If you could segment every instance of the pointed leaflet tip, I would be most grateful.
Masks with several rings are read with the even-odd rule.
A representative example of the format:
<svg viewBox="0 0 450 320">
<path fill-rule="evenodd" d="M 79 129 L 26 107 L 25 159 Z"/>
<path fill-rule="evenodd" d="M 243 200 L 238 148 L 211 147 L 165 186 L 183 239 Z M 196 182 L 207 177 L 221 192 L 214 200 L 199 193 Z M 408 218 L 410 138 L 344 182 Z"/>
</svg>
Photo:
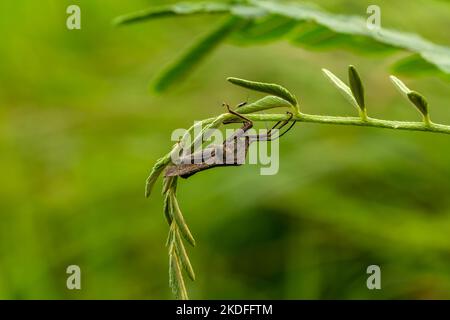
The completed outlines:
<svg viewBox="0 0 450 320">
<path fill-rule="evenodd" d="M 423 116 L 429 121 L 429 118 L 428 103 L 424 96 L 423 96 L 419 93 L 408 88 L 401 80 L 396 77 L 391 75 L 390 78 L 393 83 L 395 86 L 404 97 L 408 99 L 408 101 L 412 103 Z"/>
<path fill-rule="evenodd" d="M 356 100 L 352 93 L 350 88 L 341 80 L 330 71 L 324 68 L 323 67 L 322 71 L 327 78 L 328 79 L 329 79 L 334 86 L 339 89 L 339 90 L 349 102 L 353 105 L 359 110 L 360 108 L 357 101 Z"/>
<path fill-rule="evenodd" d="M 153 187 L 156 181 L 160 175 L 161 173 L 168 164 L 170 160 L 170 154 L 169 154 L 164 157 L 157 160 L 157 161 L 153 167 L 151 172 L 149 176 L 146 181 L 145 192 L 145 197 L 149 197 L 151 193 Z"/>
<path fill-rule="evenodd" d="M 392 75 L 391 74 L 390 79 L 391 81 L 400 93 L 405 97 L 407 97 L 408 93 L 412 92 L 411 91 L 401 80 L 396 77 Z"/>
</svg>

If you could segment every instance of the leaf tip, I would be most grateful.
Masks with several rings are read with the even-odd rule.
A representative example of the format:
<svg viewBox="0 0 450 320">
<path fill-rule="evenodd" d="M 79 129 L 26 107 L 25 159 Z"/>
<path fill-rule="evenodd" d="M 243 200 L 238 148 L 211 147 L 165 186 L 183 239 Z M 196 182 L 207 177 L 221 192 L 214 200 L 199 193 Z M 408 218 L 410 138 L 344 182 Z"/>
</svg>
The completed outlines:
<svg viewBox="0 0 450 320">
<path fill-rule="evenodd" d="M 117 17 L 115 18 L 111 21 L 111 25 L 115 27 L 122 26 L 124 22 L 124 19 L 121 17 Z"/>
<path fill-rule="evenodd" d="M 391 76 L 389 77 L 391 81 L 398 90 L 403 96 L 407 97 L 408 93 L 412 92 L 411 91 L 400 79 L 393 75 L 389 75 Z"/>
<path fill-rule="evenodd" d="M 328 69 L 324 68 L 322 68 L 321 70 L 325 75 L 329 75 L 327 74 L 331 73 Z"/>
</svg>

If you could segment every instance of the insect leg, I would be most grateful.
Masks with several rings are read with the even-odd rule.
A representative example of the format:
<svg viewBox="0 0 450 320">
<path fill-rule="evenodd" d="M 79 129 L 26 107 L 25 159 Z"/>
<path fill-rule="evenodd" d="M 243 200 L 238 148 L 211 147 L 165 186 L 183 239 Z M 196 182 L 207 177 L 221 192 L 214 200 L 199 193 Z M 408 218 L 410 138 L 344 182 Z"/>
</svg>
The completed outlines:
<svg viewBox="0 0 450 320">
<path fill-rule="evenodd" d="M 244 120 L 244 122 L 248 122 L 252 123 L 252 121 L 246 117 L 232 110 L 228 104 L 227 103 L 223 103 L 223 107 L 224 106 L 227 108 L 228 112 Z"/>
<path fill-rule="evenodd" d="M 279 127 L 278 130 L 280 130 L 289 123 L 289 121 L 293 118 L 293 114 L 291 112 L 287 112 L 288 115 L 289 113 L 289 118 L 282 123 Z M 271 138 L 271 140 L 275 140 L 278 139 L 284 135 L 295 125 L 296 121 L 293 121 L 289 127 L 281 134 L 280 134 L 274 139 Z"/>
<path fill-rule="evenodd" d="M 267 133 L 268 134 L 260 135 L 250 135 L 248 136 L 251 141 L 271 141 L 275 140 L 279 138 L 285 134 L 295 125 L 295 120 L 288 128 L 288 129 L 281 134 L 279 134 L 276 138 L 272 138 L 272 131 L 276 129 L 280 130 L 281 129 L 288 124 L 293 117 L 293 115 L 290 111 L 286 113 L 289 114 L 289 118 L 285 120 L 281 120 L 276 123 Z"/>
</svg>

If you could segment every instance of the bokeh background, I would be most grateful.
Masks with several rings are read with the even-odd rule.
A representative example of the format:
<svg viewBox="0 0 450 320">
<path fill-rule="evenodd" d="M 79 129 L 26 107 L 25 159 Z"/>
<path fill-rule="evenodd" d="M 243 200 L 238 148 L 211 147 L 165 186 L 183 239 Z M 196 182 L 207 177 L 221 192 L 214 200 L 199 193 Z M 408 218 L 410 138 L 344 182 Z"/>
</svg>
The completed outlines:
<svg viewBox="0 0 450 320">
<path fill-rule="evenodd" d="M 221 101 L 235 104 L 260 97 L 256 94 L 231 86 L 224 80 L 228 76 L 281 83 L 297 95 L 305 112 L 336 115 L 354 115 L 354 110 L 319 72 L 322 66 L 345 78 L 347 64 L 356 65 L 366 83 L 369 114 L 388 119 L 418 120 L 417 112 L 401 98 L 387 79 L 391 63 L 406 54 L 360 56 L 342 49 L 325 52 L 307 51 L 284 42 L 246 47 L 223 44 L 185 81 L 161 96 L 149 93 L 149 80 L 194 40 L 217 23 L 217 15 L 160 20 L 119 28 L 110 25 L 115 16 L 168 1 L 85 1 L 0 1 L 0 299 L 169 299 L 167 250 L 164 245 L 168 229 L 163 215 L 159 184 L 150 200 L 143 197 L 144 182 L 155 160 L 169 150 L 171 130 L 190 126 L 192 122 L 221 113 Z M 310 124 L 299 124 L 281 140 L 280 171 L 276 176 L 260 176 L 258 167 L 221 168 L 197 175 L 179 185 L 179 203 L 199 245 L 189 251 L 197 276 L 196 283 L 186 282 L 192 299 L 404 299 L 450 298 L 450 138 L 444 135 Z M 449 46 L 450 7 L 446 1 L 430 0 L 405 1 L 325 0 L 315 2 L 335 13 L 364 15 L 369 4 L 381 6 L 383 26 L 417 33 L 432 41 Z M 434 120 L 450 124 L 449 83 L 435 77 L 403 78 L 409 86 L 427 95 Z M 82 291 L 69 291 L 66 287 L 66 268 L 73 263 L 82 269 Z M 66 30 L 66 7 L 77 3 L 82 9 L 82 30 Z M 366 267 L 373 264 L 382 267 L 382 291 L 366 289 Z"/>
</svg>

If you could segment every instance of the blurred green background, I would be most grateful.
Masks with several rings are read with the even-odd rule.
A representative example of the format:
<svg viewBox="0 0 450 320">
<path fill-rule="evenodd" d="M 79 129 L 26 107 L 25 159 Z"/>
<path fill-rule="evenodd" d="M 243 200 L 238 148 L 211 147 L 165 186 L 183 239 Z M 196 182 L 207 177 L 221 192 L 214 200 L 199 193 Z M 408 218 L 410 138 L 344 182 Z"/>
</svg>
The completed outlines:
<svg viewBox="0 0 450 320">
<path fill-rule="evenodd" d="M 305 112 L 336 115 L 354 115 L 354 110 L 319 72 L 323 66 L 345 77 L 347 64 L 356 64 L 366 84 L 369 114 L 382 118 L 411 120 L 418 119 L 417 112 L 401 98 L 387 79 L 392 62 L 408 54 L 400 52 L 391 56 L 359 56 L 347 51 L 313 52 L 294 47 L 283 41 L 268 45 L 242 47 L 224 44 L 185 81 L 165 95 L 149 94 L 149 79 L 219 20 L 216 15 L 161 20 L 119 28 L 112 27 L 111 20 L 118 15 L 167 1 L 86 1 L 0 1 L 0 299 L 160 299 L 173 298 L 168 285 L 168 257 L 164 245 L 168 229 L 163 215 L 159 184 L 150 200 L 143 197 L 145 179 L 155 160 L 169 150 L 171 131 L 222 112 L 221 101 L 235 103 L 260 97 L 225 83 L 228 76 L 281 83 L 297 95 Z M 280 172 L 274 176 L 260 176 L 258 165 L 218 169 L 196 175 L 179 185 L 179 202 L 199 245 L 189 251 L 197 276 L 196 283 L 186 282 L 192 299 L 323 299 L 450 298 L 450 138 L 444 135 L 300 123 L 280 141 Z M 382 25 L 416 33 L 449 47 L 450 7 L 446 1 L 415 0 L 364 1 L 358 0 L 326 0 L 315 2 L 335 13 L 365 15 L 367 5 L 378 4 L 382 10 Z M 428 96 L 433 119 L 450 124 L 449 83 L 432 77 L 403 78 L 408 85 Z M 82 30 L 66 30 L 66 7 L 77 3 L 82 9 Z M 382 291 L 366 289 L 366 267 L 373 264 L 382 267 Z M 67 290 L 65 268 L 74 263 L 82 269 L 82 290 Z"/>
</svg>

